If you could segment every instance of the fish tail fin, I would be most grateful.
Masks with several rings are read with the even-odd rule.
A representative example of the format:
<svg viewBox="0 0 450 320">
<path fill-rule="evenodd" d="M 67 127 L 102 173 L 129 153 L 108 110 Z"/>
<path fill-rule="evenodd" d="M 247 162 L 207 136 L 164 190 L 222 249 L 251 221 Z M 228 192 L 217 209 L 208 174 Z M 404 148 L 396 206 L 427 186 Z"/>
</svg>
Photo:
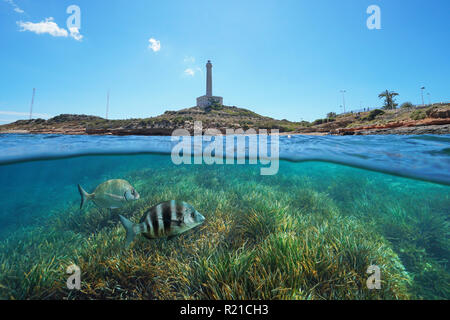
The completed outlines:
<svg viewBox="0 0 450 320">
<path fill-rule="evenodd" d="M 82 209 L 83 205 L 89 201 L 92 196 L 93 195 L 89 194 L 78 184 L 78 190 L 80 194 L 81 198 L 80 209 Z"/>
<path fill-rule="evenodd" d="M 128 247 L 133 241 L 137 234 L 134 229 L 135 224 L 123 216 L 121 215 L 119 215 L 120 220 L 126 231 L 126 242 L 125 246 Z"/>
</svg>

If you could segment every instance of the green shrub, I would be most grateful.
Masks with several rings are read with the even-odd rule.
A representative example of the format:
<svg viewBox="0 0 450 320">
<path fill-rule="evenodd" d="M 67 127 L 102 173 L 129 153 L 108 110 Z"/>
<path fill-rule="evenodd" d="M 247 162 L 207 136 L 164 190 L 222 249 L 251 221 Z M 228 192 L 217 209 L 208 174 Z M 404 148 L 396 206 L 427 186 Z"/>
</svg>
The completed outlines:
<svg viewBox="0 0 450 320">
<path fill-rule="evenodd" d="M 315 125 L 319 125 L 325 122 L 323 122 L 323 119 L 322 119 L 318 119 L 312 122 L 314 123 L 311 124 Z"/>
<path fill-rule="evenodd" d="M 426 118 L 426 113 L 422 110 L 416 110 L 411 113 L 410 118 L 413 120 L 421 120 Z"/>
<path fill-rule="evenodd" d="M 369 115 L 362 119 L 364 120 L 371 121 L 375 119 L 378 115 L 383 115 L 385 112 L 383 110 L 379 109 L 375 109 L 371 111 L 370 111 Z"/>
<path fill-rule="evenodd" d="M 327 118 L 335 118 L 337 116 L 335 112 L 331 112 L 327 114 Z"/>
<path fill-rule="evenodd" d="M 401 104 L 400 108 L 405 109 L 409 109 L 414 108 L 414 105 L 410 102 L 403 102 L 405 103 Z"/>
</svg>

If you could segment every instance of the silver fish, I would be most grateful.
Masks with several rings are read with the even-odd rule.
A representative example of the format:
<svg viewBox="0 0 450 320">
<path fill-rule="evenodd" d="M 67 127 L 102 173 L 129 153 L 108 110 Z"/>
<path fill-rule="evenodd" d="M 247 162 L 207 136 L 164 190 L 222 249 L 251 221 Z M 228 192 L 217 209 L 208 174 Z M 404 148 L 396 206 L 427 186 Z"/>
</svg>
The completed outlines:
<svg viewBox="0 0 450 320">
<path fill-rule="evenodd" d="M 137 235 L 142 233 L 147 239 L 153 239 L 166 237 L 170 238 L 193 228 L 203 223 L 206 218 L 196 210 L 189 203 L 171 200 L 159 204 L 151 208 L 146 211 L 138 224 L 132 222 L 121 215 L 119 215 L 120 220 L 126 231 L 126 246 L 128 247 Z"/>
<path fill-rule="evenodd" d="M 78 184 L 78 189 L 81 196 L 81 200 L 80 209 L 84 206 L 83 205 L 89 201 L 93 201 L 98 207 L 112 209 L 119 208 L 126 204 L 126 202 L 136 200 L 140 198 L 140 196 L 137 192 L 126 180 L 118 179 L 113 179 L 105 182 L 97 186 L 93 193 L 89 194 Z"/>
</svg>

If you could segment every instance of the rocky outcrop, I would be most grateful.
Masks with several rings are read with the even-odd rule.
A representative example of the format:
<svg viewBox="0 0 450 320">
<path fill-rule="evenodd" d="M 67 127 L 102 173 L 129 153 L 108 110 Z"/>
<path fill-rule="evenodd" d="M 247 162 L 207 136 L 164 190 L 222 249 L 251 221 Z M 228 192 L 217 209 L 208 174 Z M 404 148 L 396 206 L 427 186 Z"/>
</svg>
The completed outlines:
<svg viewBox="0 0 450 320">
<path fill-rule="evenodd" d="M 330 131 L 330 134 L 337 135 L 356 135 L 379 134 L 450 134 L 450 116 L 449 118 L 439 119 L 427 119 L 415 121 L 401 121 L 380 125 L 375 125 L 352 128 L 341 128 Z"/>
<path fill-rule="evenodd" d="M 67 114 L 61 114 L 59 115 L 54 117 L 48 120 L 47 123 L 61 123 L 74 122 L 78 122 L 95 121 L 104 120 L 103 118 L 95 116 L 86 115 L 82 114 L 83 115 Z"/>
<path fill-rule="evenodd" d="M 427 126 L 403 127 L 394 128 L 390 129 L 389 128 L 383 129 L 368 130 L 364 130 L 354 133 L 357 135 L 374 135 L 383 134 L 410 135 L 433 134 L 450 134 L 450 125 L 431 125 Z"/>
<path fill-rule="evenodd" d="M 173 128 L 116 128 L 114 129 L 86 129 L 84 134 L 93 135 L 114 135 L 123 136 L 132 135 L 155 136 L 167 136 L 172 134 Z"/>
<path fill-rule="evenodd" d="M 445 118 L 450 118 L 450 108 L 448 108 L 434 107 L 426 111 L 426 115 L 431 118 L 436 118 L 440 119 Z"/>
</svg>

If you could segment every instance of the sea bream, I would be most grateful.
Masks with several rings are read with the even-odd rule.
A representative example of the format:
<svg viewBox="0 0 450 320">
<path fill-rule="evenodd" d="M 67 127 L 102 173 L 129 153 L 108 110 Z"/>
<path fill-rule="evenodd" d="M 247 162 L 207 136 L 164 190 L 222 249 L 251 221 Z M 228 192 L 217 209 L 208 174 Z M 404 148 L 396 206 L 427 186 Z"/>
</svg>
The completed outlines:
<svg viewBox="0 0 450 320">
<path fill-rule="evenodd" d="M 134 223 L 121 215 L 119 215 L 120 220 L 126 231 L 126 246 L 128 247 L 137 235 L 142 233 L 147 239 L 153 239 L 166 237 L 170 238 L 189 230 L 203 223 L 206 218 L 196 210 L 195 210 L 193 206 L 185 202 L 171 200 L 159 204 L 147 210 L 144 214 L 139 223 Z"/>
<path fill-rule="evenodd" d="M 119 208 L 123 206 L 129 201 L 137 200 L 141 197 L 136 190 L 126 180 L 118 179 L 112 179 L 100 184 L 96 188 L 93 193 L 89 194 L 78 184 L 78 189 L 81 196 L 81 200 L 80 209 L 89 201 L 93 201 L 98 207 L 103 208 L 112 209 Z"/>
</svg>

